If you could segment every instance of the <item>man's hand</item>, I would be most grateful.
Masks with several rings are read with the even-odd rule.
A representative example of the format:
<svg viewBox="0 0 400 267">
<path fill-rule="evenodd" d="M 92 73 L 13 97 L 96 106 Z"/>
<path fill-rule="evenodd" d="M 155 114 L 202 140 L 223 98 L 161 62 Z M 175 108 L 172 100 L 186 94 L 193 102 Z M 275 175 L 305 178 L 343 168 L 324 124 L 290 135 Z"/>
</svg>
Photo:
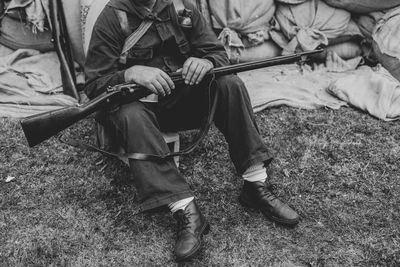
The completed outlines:
<svg viewBox="0 0 400 267">
<path fill-rule="evenodd" d="M 169 75 L 160 69 L 152 67 L 144 66 L 140 65 L 136 65 L 131 67 L 125 71 L 124 77 L 126 82 L 132 82 L 147 88 L 155 94 L 165 96 L 170 94 L 171 90 L 175 88 L 175 86 Z"/>
<path fill-rule="evenodd" d="M 207 73 L 208 72 L 214 68 L 213 64 L 210 60 L 192 57 L 189 57 L 185 62 L 182 69 L 182 76 L 185 80 L 185 84 L 193 85 L 195 84 L 199 84 Z"/>
</svg>

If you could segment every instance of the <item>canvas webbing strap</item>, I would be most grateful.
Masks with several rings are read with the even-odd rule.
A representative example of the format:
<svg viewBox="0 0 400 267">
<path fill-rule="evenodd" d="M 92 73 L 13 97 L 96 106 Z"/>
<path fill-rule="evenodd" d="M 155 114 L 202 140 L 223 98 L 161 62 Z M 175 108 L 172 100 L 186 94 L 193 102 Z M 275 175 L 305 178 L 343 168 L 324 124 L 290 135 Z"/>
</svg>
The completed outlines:
<svg viewBox="0 0 400 267">
<path fill-rule="evenodd" d="M 84 22 L 83 36 L 84 46 L 84 52 L 86 56 L 88 51 L 90 41 L 95 23 L 98 17 L 105 7 L 109 1 L 110 0 L 92 0 L 87 16 Z M 183 10 L 184 9 L 184 5 L 183 0 L 173 0 L 173 1 L 177 14 L 179 14 L 179 10 Z M 144 31 L 140 37 L 139 40 L 141 37 L 146 31 L 145 28 L 152 26 L 150 25 L 141 25 L 143 28 L 140 32 Z M 135 43 L 131 46 L 132 45 L 126 46 L 132 48 L 132 46 L 136 43 L 132 37 L 132 43 Z M 125 52 L 129 50 L 127 48 Z M 132 35 L 134 34 L 133 32 Z"/>
<path fill-rule="evenodd" d="M 122 64 L 126 64 L 126 60 L 127 58 L 128 52 L 143 36 L 146 33 L 153 23 L 153 20 L 144 20 L 135 31 L 128 36 L 125 41 L 121 54 L 119 62 Z M 120 21 L 121 26 L 123 30 L 128 27 L 128 21 L 126 12 L 118 10 L 117 9 L 117 14 Z M 177 13 L 185 8 L 184 5 L 183 0 L 173 0 L 173 2 L 175 9 Z"/>
<path fill-rule="evenodd" d="M 126 64 L 126 60 L 127 58 L 128 52 L 143 36 L 146 33 L 153 23 L 153 20 L 143 20 L 142 22 L 137 29 L 126 38 L 121 54 L 119 61 L 122 64 Z M 127 22 L 127 18 L 126 13 L 122 11 L 118 11 L 117 13 L 121 24 L 126 22 Z"/>
</svg>

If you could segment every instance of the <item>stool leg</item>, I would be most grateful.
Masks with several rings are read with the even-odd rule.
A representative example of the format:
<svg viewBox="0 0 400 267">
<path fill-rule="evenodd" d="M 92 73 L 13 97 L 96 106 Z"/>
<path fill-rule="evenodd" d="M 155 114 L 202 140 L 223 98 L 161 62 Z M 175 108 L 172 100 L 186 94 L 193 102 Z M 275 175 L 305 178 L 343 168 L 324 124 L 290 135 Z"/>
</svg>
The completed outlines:
<svg viewBox="0 0 400 267">
<path fill-rule="evenodd" d="M 178 135 L 178 139 L 174 142 L 174 152 L 178 152 L 180 149 L 180 139 Z M 174 159 L 176 166 L 179 167 L 179 156 L 175 156 Z"/>
</svg>

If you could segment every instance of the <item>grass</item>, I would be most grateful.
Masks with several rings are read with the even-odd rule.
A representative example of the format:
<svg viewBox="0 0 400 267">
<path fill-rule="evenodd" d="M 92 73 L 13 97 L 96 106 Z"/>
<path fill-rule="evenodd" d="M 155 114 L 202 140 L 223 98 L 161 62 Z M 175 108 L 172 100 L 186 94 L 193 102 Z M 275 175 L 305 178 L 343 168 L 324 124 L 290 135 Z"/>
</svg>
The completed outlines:
<svg viewBox="0 0 400 267">
<path fill-rule="evenodd" d="M 260 112 L 256 116 L 264 139 L 276 156 L 272 168 L 272 182 L 278 185 L 278 194 L 300 213 L 302 220 L 298 227 L 291 229 L 284 228 L 264 219 L 261 214 L 247 210 L 239 205 L 237 199 L 242 183 L 229 160 L 226 143 L 214 127 L 205 142 L 193 153 L 182 158 L 180 168 L 193 189 L 205 214 L 211 223 L 212 232 L 204 238 L 204 249 L 200 256 L 190 264 L 197 266 L 211 265 L 258 266 L 400 266 L 400 124 L 396 122 L 383 122 L 350 108 L 343 108 L 338 111 L 326 110 L 300 110 L 284 107 Z M 175 224 L 170 214 L 164 211 L 134 215 L 137 204 L 127 168 L 116 160 L 105 158 L 98 154 L 80 150 L 60 143 L 54 138 L 35 148 L 28 149 L 16 120 L 0 119 L 0 266 L 130 266 L 145 265 L 174 266 L 173 253 Z M 88 119 L 73 127 L 68 133 L 92 141 L 92 120 Z M 182 135 L 183 147 L 194 135 L 191 131 Z M 13 181 L 5 183 L 6 176 L 16 177 Z"/>
</svg>

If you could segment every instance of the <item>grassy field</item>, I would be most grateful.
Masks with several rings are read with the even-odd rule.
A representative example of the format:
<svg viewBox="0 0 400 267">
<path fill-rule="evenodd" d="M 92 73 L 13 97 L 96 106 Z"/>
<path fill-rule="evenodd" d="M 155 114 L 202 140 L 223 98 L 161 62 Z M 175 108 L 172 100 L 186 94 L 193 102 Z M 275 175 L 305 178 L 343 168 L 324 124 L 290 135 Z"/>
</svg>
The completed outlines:
<svg viewBox="0 0 400 267">
<path fill-rule="evenodd" d="M 396 122 L 383 122 L 350 108 L 343 108 L 339 111 L 325 110 L 306 111 L 283 107 L 258 113 L 257 118 L 265 141 L 276 156 L 272 168 L 273 173 L 272 182 L 278 185 L 278 193 L 298 211 L 303 219 L 295 229 L 287 229 L 265 220 L 261 214 L 245 210 L 237 201 L 242 181 L 235 173 L 228 157 L 226 143 L 214 127 L 209 136 L 195 152 L 181 159 L 181 168 L 199 200 L 199 204 L 212 225 L 211 233 L 204 238 L 204 252 L 190 264 L 201 266 L 262 266 L 400 266 L 400 124 Z M 135 193 L 127 168 L 117 161 L 97 154 L 69 147 L 53 139 L 33 149 L 28 149 L 17 121 L 0 119 L 0 266 L 174 266 L 173 253 L 175 224 L 171 215 L 166 211 L 132 215 L 136 208 Z M 89 119 L 71 129 L 68 134 L 93 141 L 91 128 L 93 121 Z M 182 135 L 183 147 L 195 135 L 191 131 Z M 8 176 L 16 178 L 10 182 L 4 182 Z"/>
</svg>

